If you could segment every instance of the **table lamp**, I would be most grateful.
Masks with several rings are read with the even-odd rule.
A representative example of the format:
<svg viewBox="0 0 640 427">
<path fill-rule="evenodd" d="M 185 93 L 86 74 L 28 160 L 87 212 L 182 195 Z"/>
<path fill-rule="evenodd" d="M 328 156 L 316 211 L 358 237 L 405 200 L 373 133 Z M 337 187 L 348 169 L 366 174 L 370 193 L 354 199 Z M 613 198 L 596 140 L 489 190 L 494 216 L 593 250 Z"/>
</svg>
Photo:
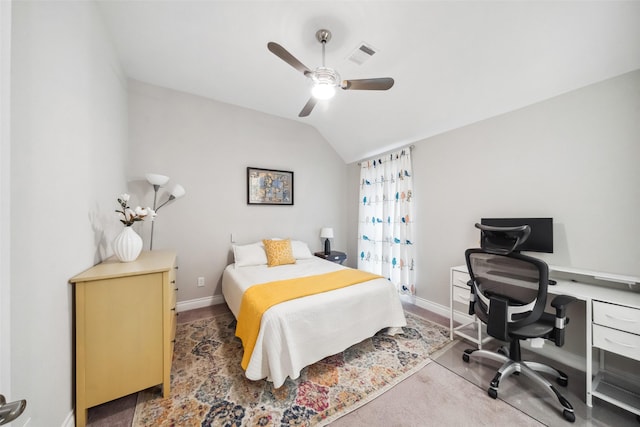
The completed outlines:
<svg viewBox="0 0 640 427">
<path fill-rule="evenodd" d="M 321 238 L 325 238 L 324 249 L 324 253 L 325 255 L 329 255 L 331 251 L 330 244 L 330 239 L 334 237 L 334 233 L 332 228 L 328 227 L 324 227 L 321 229 L 320 236 Z"/>
</svg>

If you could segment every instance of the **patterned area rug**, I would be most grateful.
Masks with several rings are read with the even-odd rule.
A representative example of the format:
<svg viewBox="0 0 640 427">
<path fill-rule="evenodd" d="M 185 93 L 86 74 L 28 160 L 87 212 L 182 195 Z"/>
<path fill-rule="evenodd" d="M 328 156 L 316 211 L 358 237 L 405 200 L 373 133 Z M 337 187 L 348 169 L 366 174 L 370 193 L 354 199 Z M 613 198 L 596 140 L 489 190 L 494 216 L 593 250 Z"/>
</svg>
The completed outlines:
<svg viewBox="0 0 640 427">
<path fill-rule="evenodd" d="M 391 336 L 380 333 L 336 355 L 328 357 L 304 369 L 297 380 L 288 379 L 282 387 L 274 389 L 271 382 L 247 380 L 240 365 L 243 349 L 240 340 L 234 336 L 236 321 L 230 313 L 178 325 L 171 380 L 171 397 L 163 399 L 157 387 L 139 393 L 132 426 L 308 426 L 325 425 L 365 404 L 428 364 L 430 355 L 450 342 L 448 329 L 406 312 L 407 325 L 401 334 Z"/>
</svg>

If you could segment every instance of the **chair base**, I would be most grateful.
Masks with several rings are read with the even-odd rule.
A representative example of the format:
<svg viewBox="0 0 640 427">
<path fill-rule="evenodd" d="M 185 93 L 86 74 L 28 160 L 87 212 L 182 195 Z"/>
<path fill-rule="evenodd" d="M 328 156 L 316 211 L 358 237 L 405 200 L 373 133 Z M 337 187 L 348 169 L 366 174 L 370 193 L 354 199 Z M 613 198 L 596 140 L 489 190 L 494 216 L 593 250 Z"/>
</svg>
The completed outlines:
<svg viewBox="0 0 640 427">
<path fill-rule="evenodd" d="M 570 422 L 575 422 L 575 415 L 572 405 L 558 391 L 554 386 L 541 375 L 538 372 L 549 374 L 556 377 L 556 382 L 560 385 L 565 387 L 568 383 L 568 378 L 566 374 L 550 366 L 538 362 L 522 361 L 516 361 L 505 355 L 486 350 L 469 349 L 464 351 L 462 357 L 465 362 L 469 363 L 471 359 L 479 358 L 492 360 L 502 364 L 492 381 L 487 391 L 489 396 L 495 399 L 498 395 L 499 384 L 501 380 L 513 374 L 517 375 L 521 373 L 556 397 L 562 407 L 563 413 L 563 417 Z"/>
</svg>

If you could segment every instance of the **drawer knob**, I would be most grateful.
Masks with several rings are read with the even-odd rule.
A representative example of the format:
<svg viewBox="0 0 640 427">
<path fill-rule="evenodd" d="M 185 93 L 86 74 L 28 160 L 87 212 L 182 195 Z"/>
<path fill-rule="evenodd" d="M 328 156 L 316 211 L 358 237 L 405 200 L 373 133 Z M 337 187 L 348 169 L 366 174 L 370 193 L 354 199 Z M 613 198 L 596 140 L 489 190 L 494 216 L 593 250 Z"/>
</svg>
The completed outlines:
<svg viewBox="0 0 640 427">
<path fill-rule="evenodd" d="M 169 283 L 175 284 L 176 282 L 177 281 L 173 280 Z"/>
<path fill-rule="evenodd" d="M 176 311 L 176 307 L 172 307 L 174 308 L 171 308 L 172 311 Z"/>
<path fill-rule="evenodd" d="M 178 291 L 179 287 L 178 289 L 177 287 L 173 290 Z"/>
</svg>

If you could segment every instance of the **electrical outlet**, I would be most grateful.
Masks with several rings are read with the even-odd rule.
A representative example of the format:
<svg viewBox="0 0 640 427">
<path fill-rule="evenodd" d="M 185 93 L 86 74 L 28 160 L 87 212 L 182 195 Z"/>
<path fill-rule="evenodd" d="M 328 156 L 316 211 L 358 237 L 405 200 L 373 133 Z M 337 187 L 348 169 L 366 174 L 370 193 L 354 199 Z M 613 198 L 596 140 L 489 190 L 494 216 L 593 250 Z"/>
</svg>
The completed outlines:
<svg viewBox="0 0 640 427">
<path fill-rule="evenodd" d="M 203 277 L 198 277 L 197 280 L 197 286 L 200 287 L 204 287 L 205 285 L 205 278 Z"/>
</svg>

